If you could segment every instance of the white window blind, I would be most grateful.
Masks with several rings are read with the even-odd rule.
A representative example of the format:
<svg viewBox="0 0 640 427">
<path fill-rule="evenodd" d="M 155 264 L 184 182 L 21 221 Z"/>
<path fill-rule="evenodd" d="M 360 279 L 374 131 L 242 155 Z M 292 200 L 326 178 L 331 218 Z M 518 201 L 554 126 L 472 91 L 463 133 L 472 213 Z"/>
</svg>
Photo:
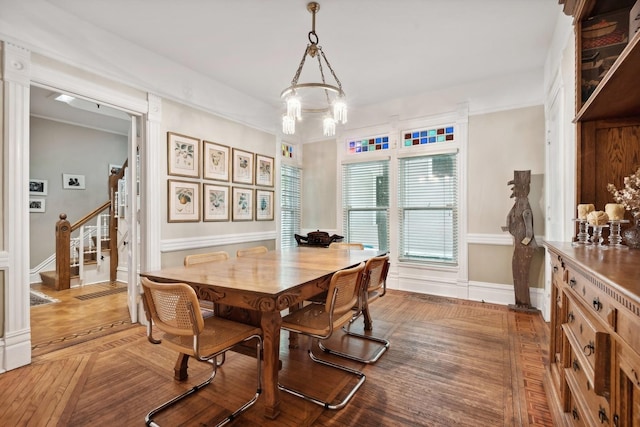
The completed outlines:
<svg viewBox="0 0 640 427">
<path fill-rule="evenodd" d="M 301 212 L 301 169 L 286 165 L 281 165 L 281 229 L 280 233 L 281 249 L 298 245 L 293 234 L 300 234 Z"/>
<path fill-rule="evenodd" d="M 343 166 L 343 224 L 345 236 L 345 241 L 363 243 L 365 247 L 385 250 L 389 250 L 389 160 L 348 164 Z"/>
<path fill-rule="evenodd" d="M 398 195 L 400 247 L 399 261 L 422 261 L 449 264 L 458 264 L 458 198 L 457 153 L 413 157 L 401 158 L 399 164 L 399 191 Z"/>
</svg>

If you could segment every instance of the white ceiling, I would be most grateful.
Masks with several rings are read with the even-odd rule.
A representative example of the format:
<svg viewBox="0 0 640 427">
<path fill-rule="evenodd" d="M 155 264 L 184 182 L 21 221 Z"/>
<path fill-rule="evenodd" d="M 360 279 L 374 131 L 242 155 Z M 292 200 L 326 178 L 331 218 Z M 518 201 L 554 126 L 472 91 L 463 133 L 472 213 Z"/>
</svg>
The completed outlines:
<svg viewBox="0 0 640 427">
<path fill-rule="evenodd" d="M 320 10 L 317 15 L 316 30 L 319 42 L 341 81 L 351 108 L 515 73 L 542 70 L 557 18 L 562 12 L 557 0 L 320 0 Z M 280 105 L 280 92 L 289 85 L 307 44 L 307 35 L 311 28 L 311 15 L 306 8 L 307 0 L 57 0 L 47 0 L 53 5 L 76 17 L 83 29 L 89 23 L 275 107 Z"/>
</svg>

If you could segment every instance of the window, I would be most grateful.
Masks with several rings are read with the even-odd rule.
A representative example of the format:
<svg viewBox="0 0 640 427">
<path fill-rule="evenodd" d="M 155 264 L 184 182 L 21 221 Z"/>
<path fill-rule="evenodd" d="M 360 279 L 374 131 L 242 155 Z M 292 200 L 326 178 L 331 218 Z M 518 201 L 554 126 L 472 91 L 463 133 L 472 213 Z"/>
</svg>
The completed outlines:
<svg viewBox="0 0 640 427">
<path fill-rule="evenodd" d="M 399 190 L 398 197 L 399 219 L 400 261 L 422 261 L 458 265 L 458 204 L 457 153 L 400 158 L 399 163 Z"/>
<path fill-rule="evenodd" d="M 347 164 L 343 166 L 343 204 L 343 225 L 346 241 L 362 243 L 367 247 L 382 250 L 389 250 L 389 160 Z"/>
<path fill-rule="evenodd" d="M 301 169 L 299 168 L 286 165 L 281 165 L 281 234 L 280 238 L 281 242 L 281 249 L 298 245 L 293 234 L 300 233 L 301 193 Z"/>
</svg>

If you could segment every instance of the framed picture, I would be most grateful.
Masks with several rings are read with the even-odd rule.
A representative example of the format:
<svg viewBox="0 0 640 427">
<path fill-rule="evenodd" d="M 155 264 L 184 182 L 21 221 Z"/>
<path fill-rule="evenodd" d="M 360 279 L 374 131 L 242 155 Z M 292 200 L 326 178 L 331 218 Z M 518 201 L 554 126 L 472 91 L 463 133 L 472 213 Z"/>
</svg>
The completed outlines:
<svg viewBox="0 0 640 427">
<path fill-rule="evenodd" d="M 192 182 L 172 180 L 168 180 L 168 222 L 198 222 L 200 219 L 199 186 L 199 182 Z"/>
<path fill-rule="evenodd" d="M 253 165 L 254 157 L 252 153 L 233 148 L 233 165 L 232 169 L 233 177 L 233 183 L 253 184 Z"/>
<path fill-rule="evenodd" d="M 29 201 L 29 212 L 45 213 L 45 199 L 37 198 L 30 198 Z"/>
<path fill-rule="evenodd" d="M 229 171 L 230 167 L 230 151 L 229 147 L 211 142 L 205 141 L 203 143 L 203 177 L 206 179 L 211 179 L 223 181 L 229 181 L 230 176 Z"/>
<path fill-rule="evenodd" d="M 253 221 L 253 189 L 247 188 L 233 187 L 232 192 L 233 193 L 232 200 L 232 221 Z"/>
<path fill-rule="evenodd" d="M 210 184 L 203 184 L 203 221 L 229 221 L 230 210 L 229 187 Z"/>
<path fill-rule="evenodd" d="M 259 221 L 269 221 L 274 219 L 274 191 L 256 189 L 256 204 L 255 202 L 256 220 Z"/>
<path fill-rule="evenodd" d="M 258 154 L 256 154 L 256 172 L 255 181 L 256 185 L 274 187 L 274 158 Z"/>
<path fill-rule="evenodd" d="M 46 196 L 48 189 L 48 181 L 39 179 L 29 179 L 29 194 L 32 195 Z"/>
<path fill-rule="evenodd" d="M 192 137 L 171 132 L 167 132 L 168 161 L 168 175 L 191 177 L 199 178 L 200 174 L 200 152 L 199 148 L 200 144 L 200 140 Z"/>
<path fill-rule="evenodd" d="M 63 174 L 63 189 L 68 189 L 81 190 L 85 189 L 85 176 L 83 175 L 67 174 Z"/>
<path fill-rule="evenodd" d="M 119 173 L 122 166 L 121 165 L 113 164 L 109 164 L 108 175 L 110 176 L 112 173 L 113 170 L 115 175 Z"/>
</svg>

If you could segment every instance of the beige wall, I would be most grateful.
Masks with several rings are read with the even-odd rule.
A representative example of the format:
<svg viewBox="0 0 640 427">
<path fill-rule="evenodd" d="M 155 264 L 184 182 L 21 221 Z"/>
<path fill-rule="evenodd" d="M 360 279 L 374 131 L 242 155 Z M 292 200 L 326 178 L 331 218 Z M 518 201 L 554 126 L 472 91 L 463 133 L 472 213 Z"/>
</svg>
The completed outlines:
<svg viewBox="0 0 640 427">
<path fill-rule="evenodd" d="M 468 204 L 469 208 L 468 229 L 469 234 L 488 235 L 502 235 L 510 237 L 509 233 L 501 231 L 501 226 L 506 225 L 506 217 L 514 202 L 511 198 L 511 187 L 506 184 L 512 179 L 514 170 L 531 170 L 531 188 L 528 199 L 534 215 L 534 232 L 536 236 L 544 236 L 544 205 L 545 127 L 543 106 L 529 107 L 481 115 L 471 116 L 469 120 L 468 189 Z M 513 284 L 511 262 L 513 247 L 487 244 L 470 244 L 469 249 L 469 281 L 475 281 L 502 284 Z M 538 249 L 531 267 L 531 287 L 544 287 L 543 266 L 544 249 Z"/>
<path fill-rule="evenodd" d="M 335 230 L 337 226 L 336 210 L 339 202 L 336 197 L 337 193 L 337 157 L 336 144 L 334 140 L 329 140 L 313 143 L 304 144 L 302 197 L 303 201 L 301 226 L 303 230 Z"/>
<path fill-rule="evenodd" d="M 169 100 L 162 100 L 162 130 L 164 135 L 168 132 L 175 132 L 196 138 L 263 155 L 274 157 L 278 154 L 274 135 L 269 134 Z M 246 233 L 276 231 L 276 221 L 211 222 L 167 223 L 167 188 L 165 184 L 161 195 L 163 210 L 157 214 L 162 215 L 162 239 L 173 239 L 212 236 L 214 241 L 216 236 Z M 182 264 L 185 254 L 192 253 L 225 250 L 233 257 L 237 248 L 246 246 L 265 245 L 274 249 L 275 240 L 264 242 L 252 242 L 245 244 L 226 246 L 214 246 L 191 251 L 179 251 L 162 254 L 162 267 Z M 165 170 L 165 178 L 188 181 L 198 182 L 202 194 L 202 184 L 206 182 L 230 187 L 230 193 L 234 186 L 275 190 L 275 188 L 257 187 L 253 185 L 239 184 L 209 180 L 180 177 L 166 174 L 167 152 L 165 148 L 160 160 Z M 202 219 L 202 204 L 200 208 Z"/>
</svg>

